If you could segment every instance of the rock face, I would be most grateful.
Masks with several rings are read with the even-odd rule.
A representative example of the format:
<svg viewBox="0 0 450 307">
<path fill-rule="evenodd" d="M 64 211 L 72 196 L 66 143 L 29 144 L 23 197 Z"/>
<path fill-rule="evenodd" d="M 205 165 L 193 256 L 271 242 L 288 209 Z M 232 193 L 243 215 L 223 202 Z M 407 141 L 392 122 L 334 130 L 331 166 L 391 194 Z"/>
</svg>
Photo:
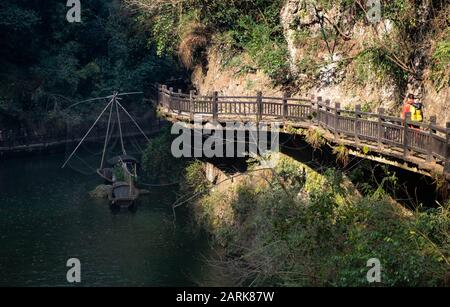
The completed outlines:
<svg viewBox="0 0 450 307">
<path fill-rule="evenodd" d="M 409 38 L 401 37 L 395 23 L 388 19 L 382 19 L 374 25 L 364 22 L 353 20 L 350 11 L 344 11 L 333 5 L 324 10 L 317 1 L 305 0 L 286 0 L 280 14 L 281 21 L 290 57 L 290 66 L 292 74 L 297 76 L 300 84 L 310 81 L 310 76 L 305 78 L 299 71 L 297 63 L 307 56 L 317 59 L 322 63 L 312 86 L 305 90 L 311 94 L 324 97 L 333 101 L 339 101 L 343 107 L 352 108 L 355 104 L 360 104 L 373 111 L 380 107 L 387 109 L 390 113 L 397 115 L 400 110 L 403 98 L 409 93 L 413 94 L 424 103 L 424 111 L 426 118 L 436 114 L 439 124 L 444 125 L 446 121 L 450 121 L 450 112 L 446 103 L 448 93 L 446 89 L 437 92 L 431 82 L 425 81 L 427 72 L 430 66 L 430 36 L 429 36 L 432 5 L 430 0 L 422 1 L 414 12 L 416 19 L 417 32 L 411 34 Z M 417 48 L 409 60 L 415 73 L 408 73 L 405 86 L 400 88 L 393 78 L 388 76 L 383 82 L 378 82 L 377 77 L 372 76 L 362 84 L 354 84 L 354 70 L 345 67 L 352 63 L 342 62 L 346 58 L 351 58 L 369 46 L 375 41 L 382 41 L 388 44 L 401 40 L 411 40 Z M 336 46 L 330 39 L 329 44 L 332 48 L 323 48 L 312 53 L 305 42 L 298 41 L 298 35 L 305 31 L 309 37 L 325 37 L 328 30 L 324 31 L 324 26 L 330 25 L 329 20 L 338 21 L 339 31 L 349 38 L 342 38 Z"/>
<path fill-rule="evenodd" d="M 274 87 L 270 79 L 262 72 L 258 70 L 242 72 L 240 67 L 228 68 L 224 68 L 222 62 L 222 58 L 220 54 L 220 50 L 216 50 L 212 47 L 207 54 L 207 69 L 199 65 L 194 68 L 191 78 L 191 81 L 201 95 L 208 95 L 215 91 L 219 91 L 219 95 L 229 96 L 238 95 L 244 95 L 255 96 L 256 91 L 261 91 L 268 95 L 281 96 L 282 94 L 280 87 Z"/>
<path fill-rule="evenodd" d="M 374 42 L 384 42 L 388 44 L 407 39 L 400 36 L 400 31 L 392 20 L 382 19 L 376 24 L 371 24 L 362 19 L 356 20 L 352 11 L 339 9 L 335 4 L 323 9 L 317 1 L 305 0 L 286 0 L 280 12 L 280 20 L 288 49 L 290 69 L 293 80 L 289 85 L 277 86 L 259 69 L 243 69 L 247 64 L 244 53 L 240 67 L 224 68 L 222 54 L 220 48 L 211 47 L 207 54 L 206 65 L 195 67 L 192 76 L 192 83 L 203 96 L 217 90 L 220 95 L 253 95 L 258 91 L 262 91 L 265 96 L 282 96 L 284 92 L 297 97 L 321 96 L 334 102 L 339 102 L 343 108 L 352 109 L 357 105 L 361 105 L 365 111 L 375 112 L 382 106 L 388 114 L 398 116 L 401 109 L 403 98 L 410 93 L 414 94 L 423 102 L 425 119 L 435 114 L 439 125 L 445 125 L 445 121 L 450 121 L 450 111 L 447 101 L 449 92 L 445 88 L 438 93 L 426 77 L 430 69 L 430 44 L 427 43 L 430 37 L 427 33 L 429 27 L 430 1 L 423 1 L 417 13 L 417 34 L 412 35 L 418 48 L 407 62 L 413 63 L 416 74 L 408 73 L 406 82 L 399 84 L 393 75 L 388 73 L 381 76 L 372 60 L 359 57 L 362 51 L 374 46 Z M 316 68 L 313 73 L 305 72 L 299 63 L 312 59 Z M 329 21 L 334 21 L 339 28 L 337 33 Z M 364 74 L 364 79 L 358 79 Z"/>
<path fill-rule="evenodd" d="M 310 2 L 302 0 L 288 0 L 282 9 L 280 16 L 287 44 L 290 57 L 290 65 L 291 71 L 294 76 L 298 76 L 299 73 L 297 63 L 300 59 L 299 47 L 297 46 L 296 37 L 297 32 L 306 26 L 318 28 L 318 20 L 313 7 Z"/>
<path fill-rule="evenodd" d="M 296 64 L 298 60 L 298 51 L 295 45 L 295 35 L 296 31 L 295 26 L 295 17 L 298 11 L 298 5 L 300 1 L 296 0 L 294 1 L 287 1 L 286 5 L 283 8 L 281 12 L 281 19 L 285 36 L 287 42 L 290 59 L 290 68 L 293 75 L 298 76 L 298 68 Z"/>
<path fill-rule="evenodd" d="M 352 108 L 357 104 L 368 105 L 372 108 L 383 107 L 389 109 L 394 108 L 399 98 L 397 94 L 399 90 L 392 82 L 385 82 L 384 86 L 374 87 L 370 81 L 365 86 L 351 84 L 352 72 L 346 70 L 343 66 L 345 59 L 354 56 L 357 52 L 357 48 L 353 47 L 348 49 L 340 48 L 336 42 L 328 38 L 329 34 L 325 28 L 329 24 L 326 20 L 340 20 L 342 34 L 354 37 L 353 45 L 373 39 L 369 36 L 364 24 L 356 24 L 343 12 L 336 8 L 332 8 L 326 11 L 314 1 L 302 0 L 287 0 L 281 11 L 280 17 L 289 50 L 291 73 L 298 77 L 300 84 L 311 83 L 308 88 L 300 89 L 300 95 L 310 94 L 323 97 L 332 101 L 340 102 L 343 108 Z M 299 74 L 298 64 L 302 59 L 308 57 L 313 58 L 322 63 L 319 67 L 314 81 L 310 76 Z M 318 40 L 328 39 L 326 46 L 314 51 L 307 45 L 317 44 L 317 42 L 306 42 L 298 41 L 298 35 L 303 31 Z M 385 27 L 385 31 L 392 31 L 391 27 Z M 348 44 L 344 39 L 341 47 Z"/>
</svg>

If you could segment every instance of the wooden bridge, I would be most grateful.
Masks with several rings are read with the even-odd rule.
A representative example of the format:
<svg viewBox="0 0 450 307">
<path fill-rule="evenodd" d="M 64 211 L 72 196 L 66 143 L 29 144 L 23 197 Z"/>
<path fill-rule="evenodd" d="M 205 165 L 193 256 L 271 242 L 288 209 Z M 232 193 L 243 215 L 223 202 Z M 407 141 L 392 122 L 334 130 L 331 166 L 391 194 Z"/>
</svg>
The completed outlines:
<svg viewBox="0 0 450 307">
<path fill-rule="evenodd" d="M 430 175 L 443 175 L 450 181 L 450 121 L 443 127 L 436 125 L 436 117 L 431 117 L 428 122 L 411 122 L 409 113 L 406 117 L 406 125 L 401 118 L 387 115 L 384 109 L 380 108 L 377 113 L 362 112 L 359 105 L 353 110 L 341 109 L 340 103 L 316 98 L 264 97 L 260 91 L 254 96 L 219 96 L 217 92 L 210 96 L 196 95 L 195 91 L 186 94 L 163 85 L 158 84 L 155 88 L 157 95 L 157 102 L 165 115 L 175 120 L 192 121 L 195 115 L 202 115 L 203 120 L 214 120 L 222 123 L 233 120 L 263 122 L 279 122 L 285 131 L 289 132 L 288 127 L 301 128 L 312 128 L 319 129 L 325 138 L 332 143 L 345 145 L 352 149 L 351 153 L 355 155 Z"/>
</svg>

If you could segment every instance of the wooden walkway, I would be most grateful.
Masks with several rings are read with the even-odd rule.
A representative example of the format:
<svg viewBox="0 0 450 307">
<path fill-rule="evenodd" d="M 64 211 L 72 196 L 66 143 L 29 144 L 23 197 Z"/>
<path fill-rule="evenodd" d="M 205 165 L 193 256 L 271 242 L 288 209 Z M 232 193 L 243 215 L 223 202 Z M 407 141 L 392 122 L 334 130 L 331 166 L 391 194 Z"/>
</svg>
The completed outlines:
<svg viewBox="0 0 450 307">
<path fill-rule="evenodd" d="M 157 84 L 155 87 L 157 95 L 157 103 L 166 115 L 176 120 L 192 121 L 195 115 L 202 115 L 203 120 L 213 120 L 224 123 L 231 120 L 263 122 L 279 122 L 287 133 L 288 127 L 313 128 L 321 130 L 325 138 L 332 143 L 345 145 L 355 149 L 351 152 L 364 157 L 369 155 L 362 153 L 367 150 L 380 156 L 380 162 L 387 163 L 391 159 L 408 166 L 408 169 L 415 169 L 419 172 L 424 172 L 429 175 L 442 174 L 450 181 L 450 121 L 445 127 L 437 126 L 435 117 L 431 117 L 428 122 L 414 123 L 418 128 L 410 126 L 410 114 L 407 115 L 407 122 L 405 126 L 401 118 L 386 115 L 384 109 L 380 108 L 377 113 L 361 112 L 361 106 L 356 106 L 355 110 L 341 109 L 339 102 L 331 103 L 321 97 L 307 99 L 303 98 L 277 97 L 264 97 L 260 91 L 254 96 L 219 96 L 217 92 L 210 96 L 201 96 L 192 91 L 188 94 Z"/>
</svg>

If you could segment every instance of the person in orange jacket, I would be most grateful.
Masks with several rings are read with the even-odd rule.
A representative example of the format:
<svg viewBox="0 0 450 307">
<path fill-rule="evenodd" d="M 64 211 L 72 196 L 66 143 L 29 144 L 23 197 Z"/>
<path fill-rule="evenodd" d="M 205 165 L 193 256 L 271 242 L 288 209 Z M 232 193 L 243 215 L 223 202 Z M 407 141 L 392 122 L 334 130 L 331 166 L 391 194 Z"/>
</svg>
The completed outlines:
<svg viewBox="0 0 450 307">
<path fill-rule="evenodd" d="M 421 126 L 413 123 L 419 123 L 423 121 L 422 107 L 422 103 L 420 102 L 416 102 L 413 94 L 408 94 L 407 99 L 404 104 L 403 107 L 401 115 L 402 121 L 403 119 L 403 124 L 405 124 L 406 118 L 406 114 L 409 113 L 411 114 L 410 123 L 408 126 L 410 128 L 417 131 L 421 130 Z M 416 134 L 414 134 L 413 139 L 416 143 L 420 142 L 420 137 Z"/>
<path fill-rule="evenodd" d="M 415 102 L 415 98 L 413 94 L 408 94 L 407 99 L 405 100 L 401 114 L 401 118 L 405 121 L 407 112 L 408 113 L 411 113 L 411 107 Z"/>
</svg>

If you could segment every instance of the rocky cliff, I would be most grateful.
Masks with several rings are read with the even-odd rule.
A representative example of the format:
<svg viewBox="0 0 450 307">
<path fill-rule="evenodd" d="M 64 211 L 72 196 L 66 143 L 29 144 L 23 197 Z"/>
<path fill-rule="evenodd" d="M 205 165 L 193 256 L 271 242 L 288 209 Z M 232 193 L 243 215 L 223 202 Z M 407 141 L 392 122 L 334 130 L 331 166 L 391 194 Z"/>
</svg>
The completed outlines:
<svg viewBox="0 0 450 307">
<path fill-rule="evenodd" d="M 203 54 L 205 60 L 193 68 L 192 82 L 202 94 L 216 90 L 224 94 L 252 94 L 259 89 L 267 95 L 280 95 L 284 92 L 299 96 L 322 96 L 335 102 L 340 102 L 344 108 L 352 108 L 359 103 L 365 111 L 374 111 L 383 106 L 390 114 L 399 115 L 403 98 L 409 93 L 415 94 L 424 104 L 424 113 L 427 118 L 435 114 L 440 124 L 450 121 L 450 109 L 448 101 L 448 82 L 450 49 L 449 44 L 450 31 L 448 25 L 449 5 L 438 1 L 394 1 L 388 5 L 381 1 L 380 18 L 374 21 L 368 18 L 370 9 L 363 2 L 351 1 L 352 5 L 344 5 L 342 1 L 333 1 L 288 0 L 283 2 L 279 12 L 279 20 L 284 38 L 289 70 L 284 82 L 274 82 L 243 49 L 236 61 L 236 56 L 229 60 L 224 43 L 211 43 Z M 212 42 L 218 41 L 213 37 Z"/>
</svg>

